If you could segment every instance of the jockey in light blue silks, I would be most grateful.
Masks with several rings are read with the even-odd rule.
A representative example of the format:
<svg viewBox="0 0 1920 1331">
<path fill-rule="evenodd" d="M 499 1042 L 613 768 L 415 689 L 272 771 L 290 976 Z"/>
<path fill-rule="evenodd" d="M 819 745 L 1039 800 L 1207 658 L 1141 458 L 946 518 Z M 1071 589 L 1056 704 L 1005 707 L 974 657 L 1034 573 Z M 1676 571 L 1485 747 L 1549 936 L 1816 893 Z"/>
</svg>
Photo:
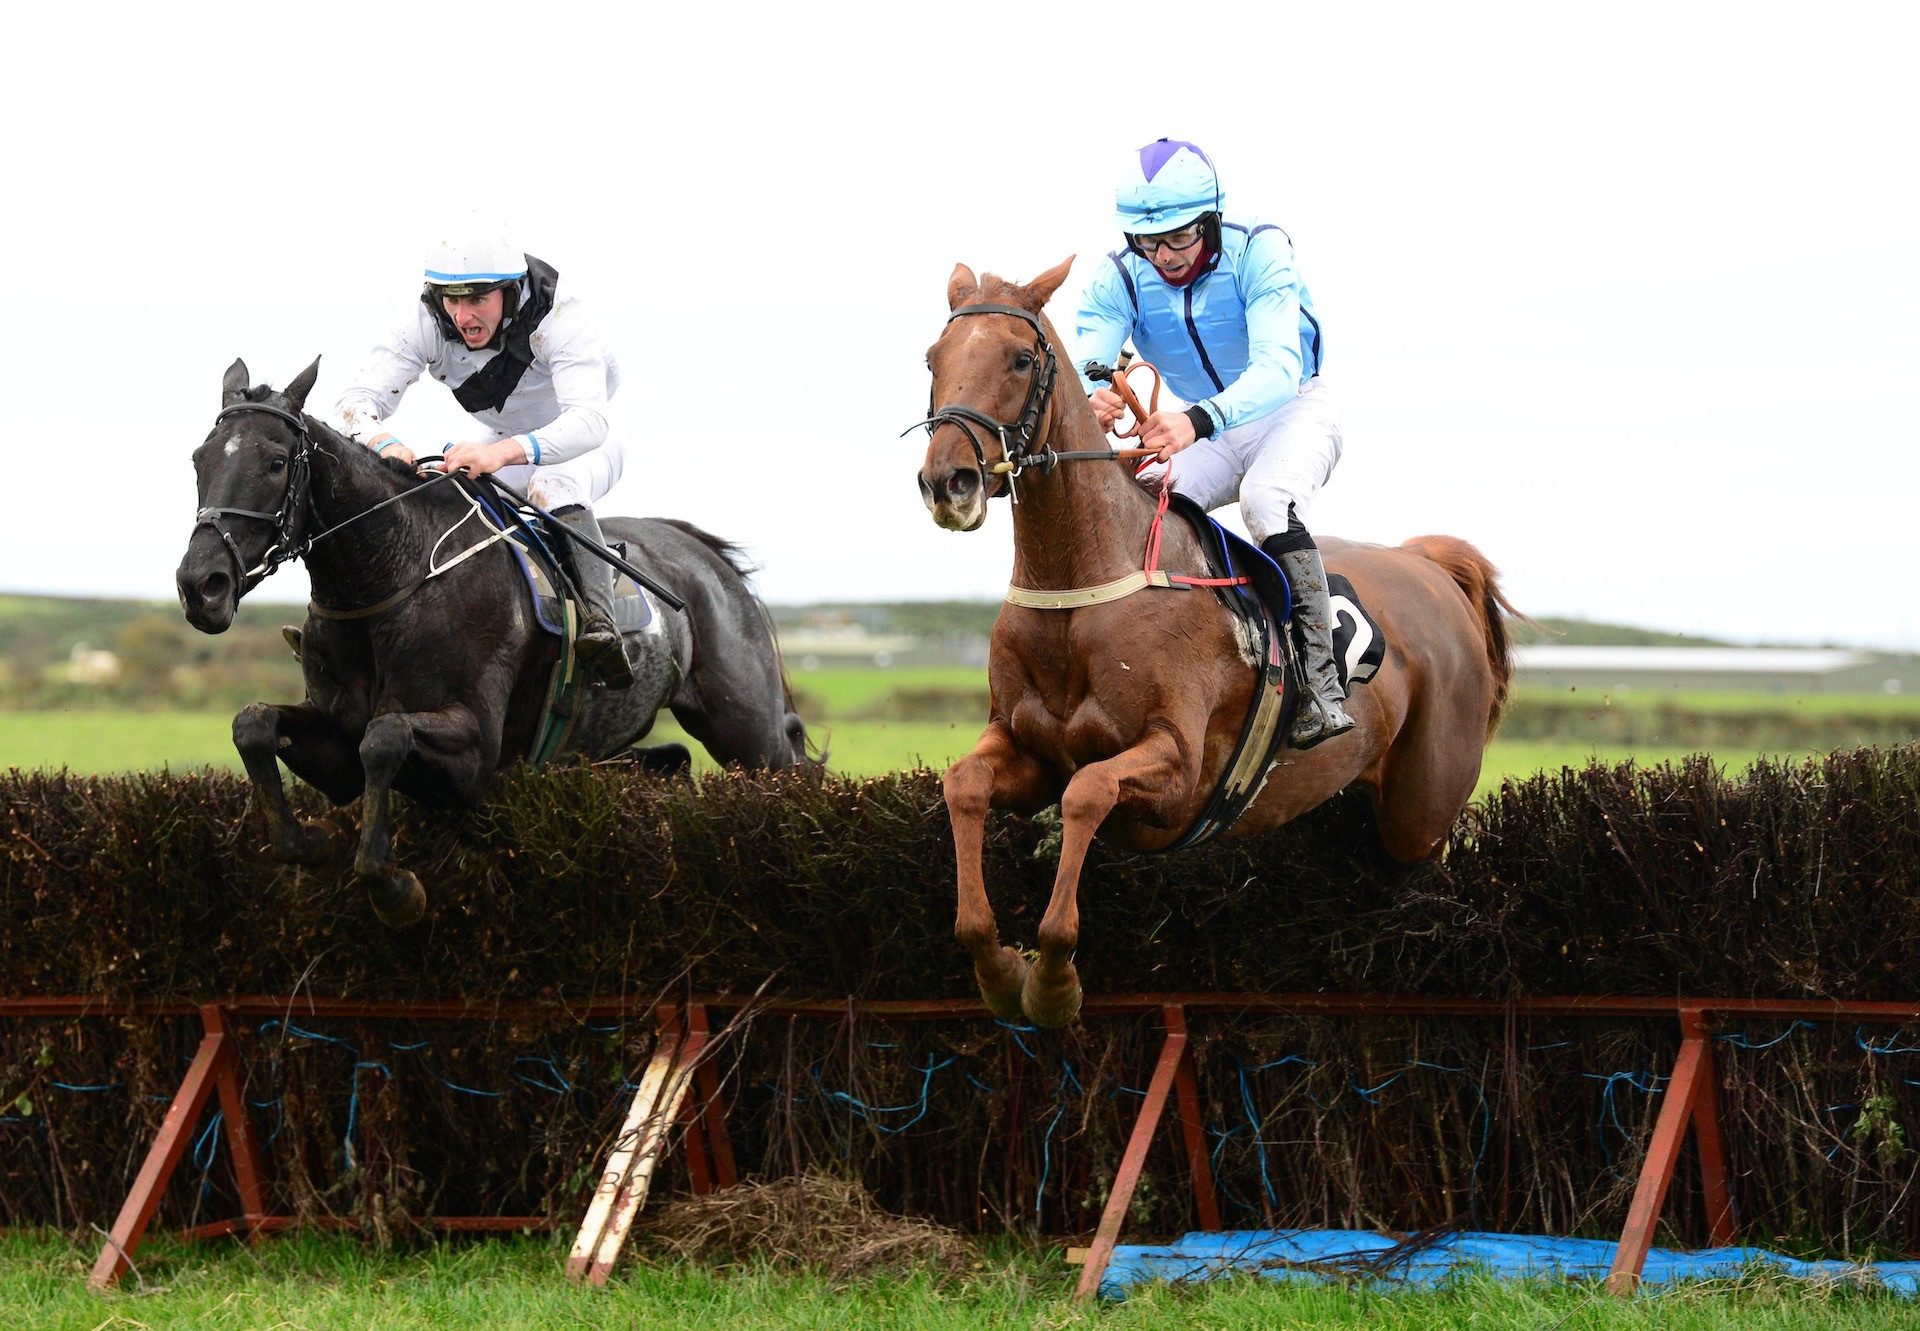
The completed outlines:
<svg viewBox="0 0 1920 1331">
<path fill-rule="evenodd" d="M 1127 243 L 1094 273 L 1078 311 L 1074 364 L 1114 364 L 1127 339 L 1191 408 L 1156 412 L 1143 423 L 1139 442 L 1160 452 L 1143 476 L 1171 469 L 1173 489 L 1210 510 L 1238 498 L 1251 535 L 1286 573 L 1303 642 L 1305 683 L 1289 743 L 1302 749 L 1352 729 L 1333 658 L 1326 578 L 1317 549 L 1299 511 L 1328 479 L 1343 450 L 1340 429 L 1319 377 L 1323 354 L 1320 326 L 1305 282 L 1296 270 L 1290 237 L 1275 225 L 1225 219 L 1219 178 L 1207 154 L 1192 143 L 1161 138 L 1131 158 L 1117 193 L 1118 221 Z M 1086 379 L 1081 376 L 1101 425 L 1111 426 L 1124 411 L 1119 395 Z"/>
<path fill-rule="evenodd" d="M 495 225 L 472 218 L 430 250 L 425 267 L 425 288 L 411 318 L 377 348 L 335 405 L 336 428 L 386 457 L 412 464 L 415 454 L 382 426 L 410 385 L 429 371 L 490 434 L 485 440 L 447 444 L 442 468 L 480 474 L 494 472 L 597 544 L 605 543 L 591 507 L 621 476 L 623 453 L 608 429 L 607 404 L 620 383 L 616 362 L 573 296 L 559 294 L 555 268 L 511 245 Z M 613 569 L 563 543 L 585 601 L 575 642 L 584 671 L 608 687 L 627 688 L 634 681 L 623 641 L 612 617 Z"/>
</svg>

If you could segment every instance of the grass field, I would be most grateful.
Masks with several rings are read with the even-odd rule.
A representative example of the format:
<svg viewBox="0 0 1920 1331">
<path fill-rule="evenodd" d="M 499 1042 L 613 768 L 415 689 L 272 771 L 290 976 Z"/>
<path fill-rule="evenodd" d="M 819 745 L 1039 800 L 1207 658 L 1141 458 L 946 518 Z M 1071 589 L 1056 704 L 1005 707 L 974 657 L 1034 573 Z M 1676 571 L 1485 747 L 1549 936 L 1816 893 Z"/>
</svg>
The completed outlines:
<svg viewBox="0 0 1920 1331">
<path fill-rule="evenodd" d="M 163 1240 L 140 1251 L 140 1284 L 128 1278 L 125 1293 L 97 1297 L 84 1288 L 95 1248 L 73 1245 L 63 1235 L 0 1236 L 0 1322 L 37 1331 L 299 1328 L 309 1331 L 469 1327 L 514 1331 L 524 1328 L 820 1328 L 838 1331 L 1003 1327 L 1375 1328 L 1384 1331 L 1465 1331 L 1469 1328 L 1562 1328 L 1568 1331 L 1836 1328 L 1863 1331 L 1914 1326 L 1920 1310 L 1884 1295 L 1811 1289 L 1767 1277 L 1670 1289 L 1620 1301 L 1589 1284 L 1505 1283 L 1469 1277 L 1438 1291 L 1385 1293 L 1325 1286 L 1289 1287 L 1247 1279 L 1183 1288 L 1151 1287 L 1118 1304 L 1081 1308 L 1070 1301 L 1075 1270 L 1060 1262 L 1057 1251 L 999 1245 L 981 1251 L 978 1270 L 964 1282 L 944 1285 L 927 1275 L 871 1279 L 837 1290 L 818 1277 L 757 1271 L 721 1274 L 682 1263 L 626 1266 L 606 1288 L 572 1287 L 561 1275 L 564 1253 L 553 1239 L 529 1238 L 451 1243 L 420 1251 L 384 1253 L 339 1236 L 294 1236 L 249 1249 L 232 1243 L 185 1248 Z"/>
<path fill-rule="evenodd" d="M 79 773 L 109 773 L 170 767 L 176 771 L 210 765 L 239 770 L 230 737 L 231 715 L 225 712 L 93 712 L 0 712 L 0 766 L 65 767 Z M 814 729 L 815 740 L 829 745 L 829 767 L 836 772 L 859 776 L 897 770 L 922 762 L 938 770 L 971 748 L 981 729 L 977 723 L 854 721 L 828 721 Z M 1632 759 L 1644 765 L 1679 759 L 1686 751 L 1678 748 L 1620 748 L 1561 741 L 1496 742 L 1487 751 L 1478 794 L 1495 789 L 1504 778 L 1585 765 L 1589 760 L 1618 761 Z M 1760 755 L 1754 751 L 1719 751 L 1713 756 L 1734 773 Z M 658 726 L 648 742 L 687 738 L 669 719 Z M 702 771 L 714 766 L 695 742 L 688 742 Z"/>
</svg>

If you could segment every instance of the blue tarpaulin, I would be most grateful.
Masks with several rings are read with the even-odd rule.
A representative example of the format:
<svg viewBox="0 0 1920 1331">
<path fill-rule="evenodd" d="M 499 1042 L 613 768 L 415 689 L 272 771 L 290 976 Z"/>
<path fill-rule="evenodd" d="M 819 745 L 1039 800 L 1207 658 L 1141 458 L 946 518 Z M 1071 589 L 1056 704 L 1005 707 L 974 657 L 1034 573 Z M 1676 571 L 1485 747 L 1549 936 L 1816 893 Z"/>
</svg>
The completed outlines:
<svg viewBox="0 0 1920 1331">
<path fill-rule="evenodd" d="M 1450 1232 L 1408 1241 L 1362 1231 L 1328 1230 L 1191 1232 L 1169 1246 L 1118 1245 L 1100 1286 L 1101 1297 L 1122 1299 L 1132 1283 L 1151 1280 L 1194 1281 L 1237 1273 L 1298 1280 L 1357 1278 L 1380 1284 L 1425 1288 L 1476 1270 L 1507 1279 L 1604 1278 L 1610 1271 L 1616 1245 L 1611 1241 L 1475 1232 Z M 1730 1247 L 1690 1251 L 1652 1249 L 1643 1272 L 1644 1283 L 1734 1277 L 1765 1266 L 1792 1277 L 1877 1285 L 1905 1298 L 1920 1297 L 1920 1261 L 1899 1261 L 1864 1264 L 1841 1261 L 1802 1261 L 1753 1247 Z"/>
</svg>

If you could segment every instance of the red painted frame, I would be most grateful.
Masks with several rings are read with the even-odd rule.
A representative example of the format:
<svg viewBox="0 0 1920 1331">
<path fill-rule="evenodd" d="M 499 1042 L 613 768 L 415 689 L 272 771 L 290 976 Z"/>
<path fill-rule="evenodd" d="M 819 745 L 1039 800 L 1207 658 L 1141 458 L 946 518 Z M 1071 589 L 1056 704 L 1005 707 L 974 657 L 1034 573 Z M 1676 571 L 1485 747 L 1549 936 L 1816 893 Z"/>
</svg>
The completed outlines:
<svg viewBox="0 0 1920 1331">
<path fill-rule="evenodd" d="M 1095 996 L 1084 1001 L 1083 1017 L 1159 1014 L 1167 1031 L 1143 1104 L 1121 1161 L 1076 1293 L 1088 1298 L 1098 1289 L 1170 1097 L 1177 1103 L 1198 1221 L 1209 1230 L 1221 1225 L 1186 1026 L 1188 1012 L 1365 1017 L 1677 1018 L 1682 1040 L 1608 1279 L 1608 1288 L 1622 1295 L 1636 1289 L 1688 1130 L 1694 1131 L 1712 1240 L 1727 1245 L 1736 1235 L 1728 1184 L 1708 1015 L 1754 1020 L 1920 1022 L 1920 1002 L 1558 996 L 1503 1000 L 1389 995 L 1175 993 Z M 577 1018 L 641 1015 L 656 1005 L 635 999 L 593 999 L 567 1007 L 241 996 L 214 1003 L 108 1003 L 82 997 L 0 998 L 0 1018 L 200 1014 L 204 1036 L 89 1279 L 100 1290 L 118 1281 L 151 1220 L 210 1095 L 218 1091 L 244 1214 L 189 1231 L 191 1237 L 264 1233 L 290 1227 L 294 1218 L 264 1215 L 258 1162 L 239 1084 L 230 1018 L 298 1014 L 304 1017 L 495 1020 L 566 1015 Z M 977 1000 L 768 1000 L 713 993 L 657 1009 L 663 1028 L 683 1030 L 691 1058 L 710 1041 L 709 1012 L 769 1014 L 822 1019 L 983 1020 L 990 1016 Z M 682 1110 L 690 1184 L 700 1194 L 737 1180 L 719 1079 L 710 1058 L 696 1063 L 696 1091 Z M 547 1217 L 445 1217 L 434 1224 L 448 1230 L 552 1228 Z"/>
</svg>

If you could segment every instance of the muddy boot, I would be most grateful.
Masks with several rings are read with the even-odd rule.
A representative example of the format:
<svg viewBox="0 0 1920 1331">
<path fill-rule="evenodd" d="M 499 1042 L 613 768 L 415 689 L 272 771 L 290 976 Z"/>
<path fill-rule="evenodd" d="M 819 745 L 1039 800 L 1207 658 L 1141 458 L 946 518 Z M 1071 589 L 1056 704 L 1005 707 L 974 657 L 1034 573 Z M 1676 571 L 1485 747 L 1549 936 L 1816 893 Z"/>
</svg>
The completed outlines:
<svg viewBox="0 0 1920 1331">
<path fill-rule="evenodd" d="M 1318 550 L 1310 545 L 1280 552 L 1268 550 L 1287 576 L 1290 587 L 1294 617 L 1303 654 L 1300 664 L 1303 686 L 1289 737 L 1291 747 L 1305 749 L 1353 729 L 1356 724 L 1343 708 L 1344 696 L 1333 657 L 1332 626 L 1324 568 Z"/>
<path fill-rule="evenodd" d="M 575 543 L 566 540 L 567 553 L 584 601 L 574 643 L 583 672 L 590 678 L 612 689 L 626 689 L 635 682 L 622 636 L 613 618 L 614 569 L 602 559 L 575 547 Z M 602 547 L 606 543 L 590 507 L 571 505 L 555 510 L 552 516 Z"/>
</svg>

